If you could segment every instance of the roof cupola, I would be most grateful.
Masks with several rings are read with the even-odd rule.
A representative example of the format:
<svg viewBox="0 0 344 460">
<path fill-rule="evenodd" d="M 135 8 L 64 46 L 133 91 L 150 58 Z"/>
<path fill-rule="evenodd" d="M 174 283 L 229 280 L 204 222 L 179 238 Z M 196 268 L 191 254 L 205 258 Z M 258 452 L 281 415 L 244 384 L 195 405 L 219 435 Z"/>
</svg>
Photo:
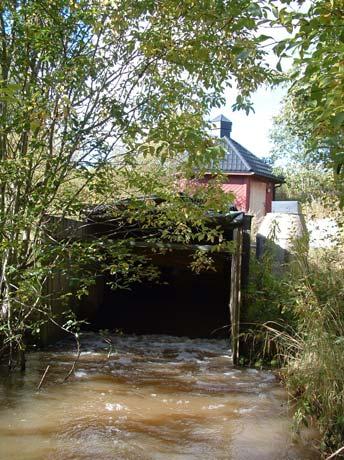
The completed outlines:
<svg viewBox="0 0 344 460">
<path fill-rule="evenodd" d="M 211 121 L 214 126 L 214 134 L 218 137 L 222 138 L 223 137 L 230 139 L 230 136 L 232 128 L 232 122 L 228 119 L 222 114 L 220 115 Z"/>
</svg>

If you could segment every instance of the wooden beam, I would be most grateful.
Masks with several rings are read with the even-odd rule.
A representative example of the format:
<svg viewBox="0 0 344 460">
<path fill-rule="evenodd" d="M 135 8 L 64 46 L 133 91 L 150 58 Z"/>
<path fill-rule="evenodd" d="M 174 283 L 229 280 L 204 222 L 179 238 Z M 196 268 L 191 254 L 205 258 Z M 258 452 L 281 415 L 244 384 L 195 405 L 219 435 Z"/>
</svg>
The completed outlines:
<svg viewBox="0 0 344 460">
<path fill-rule="evenodd" d="M 240 323 L 241 286 L 241 270 L 242 248 L 242 228 L 236 228 L 233 233 L 233 239 L 235 242 L 235 249 L 232 255 L 231 266 L 231 276 L 230 301 L 229 305 L 231 320 L 231 339 L 233 360 L 233 364 L 236 365 L 239 363 L 239 345 Z"/>
</svg>

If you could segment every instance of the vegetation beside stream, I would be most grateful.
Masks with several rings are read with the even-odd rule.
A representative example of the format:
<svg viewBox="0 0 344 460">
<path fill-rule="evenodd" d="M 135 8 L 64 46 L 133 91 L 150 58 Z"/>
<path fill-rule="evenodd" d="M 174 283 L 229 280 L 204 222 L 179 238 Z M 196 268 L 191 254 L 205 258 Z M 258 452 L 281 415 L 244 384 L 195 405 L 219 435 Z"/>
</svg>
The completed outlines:
<svg viewBox="0 0 344 460">
<path fill-rule="evenodd" d="M 344 353 L 344 339 L 343 335 L 344 327 L 344 266 L 342 256 L 342 252 L 337 249 L 332 251 L 317 251 L 311 255 L 307 264 L 298 260 L 297 275 L 289 285 L 291 294 L 287 308 L 293 309 L 296 322 L 296 334 L 285 341 L 285 370 L 284 374 L 287 386 L 291 394 L 297 398 L 296 421 L 307 423 L 308 418 L 316 419 L 322 435 L 322 449 L 332 451 L 342 446 L 344 442 L 344 363 L 342 358 Z"/>
<path fill-rule="evenodd" d="M 286 272 L 282 281 L 264 269 L 263 287 L 256 291 L 255 304 L 259 306 L 258 312 L 253 319 L 253 309 L 249 314 L 250 320 L 258 321 L 258 325 L 247 333 L 246 338 L 251 344 L 250 364 L 260 365 L 265 364 L 279 367 L 280 374 L 295 404 L 295 424 L 296 428 L 303 424 L 313 423 L 319 427 L 321 435 L 321 450 L 326 453 L 333 452 L 344 444 L 344 363 L 342 358 L 344 353 L 344 266 L 340 247 L 330 251 L 320 250 L 313 251 L 306 260 L 300 253 L 292 267 Z M 256 275 L 262 268 L 262 264 L 256 267 Z"/>
<path fill-rule="evenodd" d="M 335 243 L 328 247 L 308 249 L 307 240 L 296 242 L 292 261 L 284 267 L 283 274 L 274 272 L 273 259 L 273 247 L 267 250 L 260 260 L 251 257 L 251 281 L 247 294 L 247 304 L 245 332 L 243 337 L 247 350 L 247 362 L 258 367 L 264 365 L 278 368 L 279 373 L 287 388 L 295 408 L 295 426 L 297 430 L 302 424 L 312 424 L 318 427 L 321 435 L 320 451 L 326 456 L 342 448 L 344 440 L 344 267 L 343 216 L 331 182 L 331 177 L 326 170 L 315 175 L 311 169 L 308 174 L 304 167 L 301 172 L 287 175 L 288 181 L 280 192 L 284 199 L 297 199 L 302 202 L 303 210 L 306 220 L 330 218 L 337 222 L 339 231 Z M 330 236 L 324 232 L 324 247 L 328 244 Z M 328 187 L 319 187 L 319 183 L 326 183 Z M 296 177 L 302 175 L 303 181 Z M 308 187 L 303 187 L 306 180 Z"/>
</svg>

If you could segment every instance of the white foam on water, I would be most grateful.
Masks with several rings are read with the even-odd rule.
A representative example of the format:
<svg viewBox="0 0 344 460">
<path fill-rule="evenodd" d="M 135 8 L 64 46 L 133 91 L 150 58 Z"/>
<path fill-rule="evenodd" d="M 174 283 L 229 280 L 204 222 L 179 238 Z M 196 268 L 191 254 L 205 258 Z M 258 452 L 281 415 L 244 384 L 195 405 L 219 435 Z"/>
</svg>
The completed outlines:
<svg viewBox="0 0 344 460">
<path fill-rule="evenodd" d="M 203 406 L 202 409 L 205 410 L 215 410 L 226 406 L 223 404 L 211 404 L 207 406 Z"/>
<path fill-rule="evenodd" d="M 105 408 L 109 411 L 117 411 L 128 410 L 128 407 L 122 404 L 118 403 L 106 403 Z"/>
<path fill-rule="evenodd" d="M 87 376 L 87 372 L 80 370 L 79 371 L 75 371 L 74 374 L 75 377 L 78 378 L 86 377 Z"/>
<path fill-rule="evenodd" d="M 254 408 L 255 410 L 257 406 L 253 406 L 249 408 L 245 408 L 235 409 L 234 411 L 235 413 L 244 414 L 250 413 L 254 411 Z"/>
</svg>

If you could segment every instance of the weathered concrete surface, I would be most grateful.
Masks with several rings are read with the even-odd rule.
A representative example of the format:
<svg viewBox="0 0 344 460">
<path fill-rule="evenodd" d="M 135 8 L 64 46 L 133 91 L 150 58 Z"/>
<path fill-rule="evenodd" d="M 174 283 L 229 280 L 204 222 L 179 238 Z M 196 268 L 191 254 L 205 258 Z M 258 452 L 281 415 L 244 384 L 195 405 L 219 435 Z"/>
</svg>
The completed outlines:
<svg viewBox="0 0 344 460">
<path fill-rule="evenodd" d="M 268 213 L 262 221 L 258 230 L 258 235 L 259 235 L 270 240 L 283 249 L 288 251 L 292 251 L 295 239 L 299 239 L 303 237 L 307 234 L 307 229 L 304 217 L 302 214 L 276 213 Z"/>
<path fill-rule="evenodd" d="M 256 239 L 256 254 L 259 259 L 266 251 L 270 251 L 274 261 L 273 266 L 274 271 L 279 272 L 283 272 L 283 266 L 289 262 L 293 253 L 298 251 L 300 242 L 302 242 L 302 246 L 308 248 L 308 234 L 304 216 L 301 214 L 277 213 L 268 213 L 264 218 L 259 227 Z"/>
</svg>

